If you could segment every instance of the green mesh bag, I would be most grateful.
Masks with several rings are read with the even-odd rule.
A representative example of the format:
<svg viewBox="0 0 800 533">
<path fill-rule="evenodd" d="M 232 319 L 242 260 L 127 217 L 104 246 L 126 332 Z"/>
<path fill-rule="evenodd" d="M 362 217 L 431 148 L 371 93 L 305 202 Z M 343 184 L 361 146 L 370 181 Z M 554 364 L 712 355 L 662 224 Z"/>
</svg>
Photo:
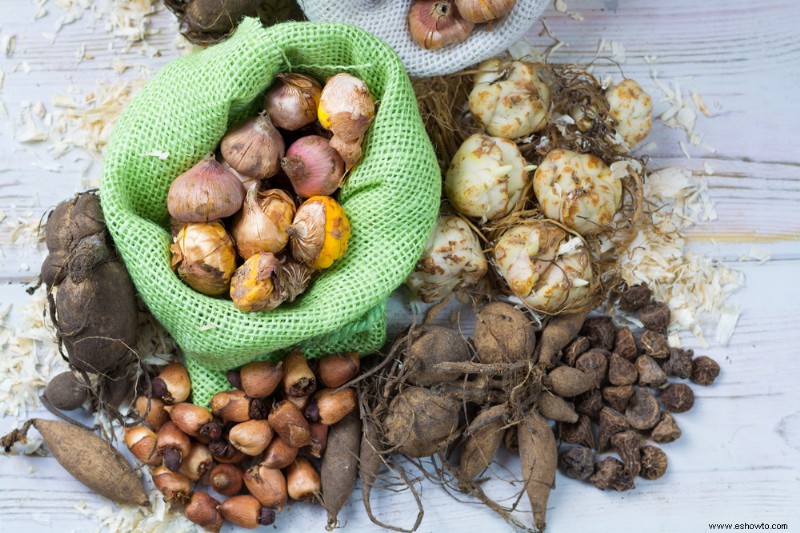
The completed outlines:
<svg viewBox="0 0 800 533">
<path fill-rule="evenodd" d="M 195 403 L 205 405 L 213 393 L 229 387 L 223 372 L 254 360 L 280 358 L 290 346 L 299 345 L 309 358 L 340 351 L 374 352 L 386 339 L 385 306 L 388 295 L 403 282 L 421 253 L 436 218 L 440 196 L 440 175 L 435 155 L 420 118 L 414 94 L 400 59 L 388 46 L 356 27 L 337 24 L 290 23 L 264 28 L 255 20 L 247 19 L 228 41 L 168 64 L 136 96 L 116 123 L 105 157 L 101 186 L 101 200 L 109 230 L 138 290 L 149 309 L 180 345 L 192 377 Z M 264 95 L 277 73 L 290 71 L 303 72 L 322 80 L 344 70 L 364 80 L 379 103 L 375 119 L 365 139 L 363 159 L 349 175 L 338 197 L 351 222 L 352 234 L 347 255 L 315 279 L 308 291 L 293 303 L 268 312 L 246 313 L 236 310 L 231 301 L 204 296 L 184 284 L 170 268 L 167 194 L 172 180 L 214 149 L 230 125 L 257 113 Z M 150 155 L 156 152 L 169 154 L 164 160 Z"/>
</svg>

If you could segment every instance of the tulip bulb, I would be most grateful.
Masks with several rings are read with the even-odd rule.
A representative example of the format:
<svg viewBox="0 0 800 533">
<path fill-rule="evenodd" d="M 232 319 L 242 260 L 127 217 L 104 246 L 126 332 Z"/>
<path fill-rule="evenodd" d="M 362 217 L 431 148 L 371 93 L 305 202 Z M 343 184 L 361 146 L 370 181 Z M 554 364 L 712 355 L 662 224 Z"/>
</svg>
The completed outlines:
<svg viewBox="0 0 800 533">
<path fill-rule="evenodd" d="M 214 461 L 225 464 L 234 464 L 242 461 L 247 457 L 244 453 L 238 450 L 226 440 L 222 438 L 210 442 L 209 449 Z"/>
<path fill-rule="evenodd" d="M 317 117 L 317 109 L 320 99 L 322 88 L 314 78 L 300 73 L 283 73 L 277 75 L 275 83 L 266 94 L 265 106 L 267 113 L 275 126 L 286 130 L 295 131 L 314 122 Z"/>
<path fill-rule="evenodd" d="M 260 502 L 265 506 L 281 510 L 287 502 L 288 498 L 286 480 L 281 470 L 268 468 L 262 465 L 257 465 L 246 471 L 244 477 L 245 484 L 250 493 Z"/>
<path fill-rule="evenodd" d="M 318 111 L 318 119 L 323 128 L 330 131 L 344 141 L 352 141 L 363 137 L 372 122 L 375 115 L 375 103 L 365 82 L 347 73 L 340 73 L 328 79 L 321 93 Z"/>
<path fill-rule="evenodd" d="M 160 372 L 158 376 L 151 380 L 151 390 L 153 395 L 163 400 L 165 403 L 170 405 L 183 402 L 188 398 L 191 392 L 191 382 L 185 366 L 179 363 L 173 363 L 164 367 Z"/>
<path fill-rule="evenodd" d="M 304 458 L 297 458 L 294 462 L 287 467 L 286 475 L 287 491 L 290 498 L 297 501 L 307 501 L 314 500 L 321 491 L 321 485 L 320 476 L 308 460 Z"/>
<path fill-rule="evenodd" d="M 291 238 L 291 250 L 294 258 L 315 269 L 324 269 L 329 267 L 346 253 L 351 232 L 350 224 L 344 211 L 340 204 L 330 197 L 324 196 L 314 196 L 305 201 L 298 209 L 293 223 L 287 230 Z"/>
<path fill-rule="evenodd" d="M 329 426 L 318 422 L 310 423 L 310 442 L 303 450 L 310 455 L 318 459 L 322 457 L 327 444 Z"/>
<path fill-rule="evenodd" d="M 182 474 L 168 469 L 164 466 L 157 466 L 151 473 L 154 484 L 164 497 L 165 501 L 175 504 L 187 504 L 190 500 L 190 495 L 192 491 L 191 480 Z"/>
<path fill-rule="evenodd" d="M 469 109 L 489 135 L 510 139 L 514 139 L 527 136 L 546 127 L 550 111 L 551 97 L 549 86 L 539 80 L 536 68 L 528 63 L 492 58 L 480 64 L 474 78 L 474 86 L 469 96 Z"/>
<path fill-rule="evenodd" d="M 226 422 L 233 422 L 235 423 L 244 422 L 251 419 L 250 413 L 251 403 L 251 399 L 247 397 L 245 392 L 240 390 L 233 390 L 231 391 L 222 391 L 215 394 L 210 401 L 210 406 L 212 413 L 216 416 L 221 418 Z"/>
<path fill-rule="evenodd" d="M 515 0 L 455 0 L 460 15 L 467 21 L 474 23 L 484 23 L 499 19 L 508 14 L 513 8 L 515 4 Z"/>
<path fill-rule="evenodd" d="M 298 350 L 294 350 L 286 355 L 283 360 L 283 378 L 284 392 L 285 396 L 303 397 L 309 395 L 315 391 L 317 386 L 315 374 L 310 368 L 306 359 L 302 352 Z"/>
<path fill-rule="evenodd" d="M 152 430 L 144 426 L 134 426 L 136 427 L 125 428 L 125 435 L 124 440 L 126 445 L 135 457 L 143 463 L 152 466 L 157 465 L 162 461 L 158 453 L 156 444 L 157 436 Z"/>
<path fill-rule="evenodd" d="M 202 429 L 205 425 L 213 422 L 213 417 L 209 410 L 203 407 L 188 403 L 181 403 L 164 407 L 171 419 L 183 432 L 192 437 L 199 437 Z"/>
<path fill-rule="evenodd" d="M 209 222 L 230 216 L 240 209 L 244 198 L 244 189 L 238 178 L 223 168 L 214 158 L 214 154 L 208 154 L 204 159 L 175 179 L 170 187 L 167 200 L 168 210 L 173 219 L 181 223 L 190 222 Z"/>
<path fill-rule="evenodd" d="M 292 143 L 281 162 L 281 166 L 290 180 L 297 195 L 304 198 L 320 195 L 332 195 L 340 186 L 344 176 L 345 166 L 342 157 L 337 150 L 332 147 L 326 138 L 315 135 L 310 135 L 301 138 Z"/>
<path fill-rule="evenodd" d="M 487 273 L 488 267 L 479 239 L 466 222 L 455 216 L 440 216 L 435 227 L 428 240 L 425 249 L 414 270 L 406 280 L 406 284 L 415 296 L 424 302 L 429 303 L 441 300 L 457 289 L 474 285 Z"/>
<path fill-rule="evenodd" d="M 567 150 L 557 149 L 549 152 L 536 170 L 533 180 L 533 191 L 541 209 L 548 218 L 559 222 L 583 235 L 588 235 L 600 232 L 611 222 L 621 203 L 622 197 L 622 181 L 613 175 L 609 167 L 597 157 L 589 154 L 580 154 Z"/>
<path fill-rule="evenodd" d="M 319 422 L 329 426 L 334 424 L 343 418 L 357 407 L 357 396 L 354 388 L 347 388 L 342 390 L 332 389 L 324 389 L 317 392 L 314 396 L 313 402 L 306 408 L 305 414 L 307 418 L 313 422 Z"/>
<path fill-rule="evenodd" d="M 197 291 L 210 296 L 218 296 L 228 292 L 231 278 L 236 268 L 236 254 L 233 242 L 220 221 L 206 223 L 189 223 L 182 227 L 170 248 L 172 253 L 171 266 L 185 282 Z"/>
<path fill-rule="evenodd" d="M 192 496 L 190 501 L 185 510 L 185 515 L 187 519 L 201 526 L 211 532 L 218 533 L 223 525 L 224 520 L 221 514 L 217 510 L 220 503 L 205 492 L 200 491 L 196 491 Z"/>
<path fill-rule="evenodd" d="M 360 368 L 360 356 L 356 353 L 349 353 L 345 354 L 333 354 L 319 359 L 319 367 L 318 372 L 321 380 L 327 387 L 334 388 L 341 386 L 351 380 L 357 375 Z"/>
<path fill-rule="evenodd" d="M 267 420 L 250 420 L 238 424 L 231 428 L 228 437 L 230 444 L 246 455 L 253 457 L 257 456 L 266 449 L 273 437 L 273 431 Z"/>
<path fill-rule="evenodd" d="M 190 453 L 191 445 L 189 437 L 183 432 L 178 427 L 175 423 L 170 421 L 163 425 L 157 433 L 157 448 L 159 453 L 163 459 L 163 463 L 169 470 L 174 471 L 179 470 L 182 460 Z"/>
<path fill-rule="evenodd" d="M 246 528 L 254 529 L 261 525 L 270 525 L 274 523 L 275 517 L 275 511 L 264 505 L 251 495 L 238 495 L 226 499 L 218 508 L 219 511 L 223 518 L 235 525 Z"/>
<path fill-rule="evenodd" d="M 483 222 L 500 218 L 508 214 L 517 204 L 525 187 L 529 182 L 529 169 L 516 144 L 504 138 L 489 136 L 477 133 L 466 139 L 455 154 L 446 173 L 444 188 L 445 195 L 455 209 L 468 216 L 478 218 Z"/>
<path fill-rule="evenodd" d="M 269 445 L 266 450 L 260 464 L 269 468 L 281 469 L 290 465 L 295 459 L 299 452 L 299 448 L 291 446 L 278 436 L 276 436 Z"/>
<path fill-rule="evenodd" d="M 298 408 L 288 401 L 282 401 L 275 404 L 268 418 L 269 424 L 278 435 L 289 445 L 296 448 L 300 448 L 310 443 L 310 433 L 308 421 L 304 418 L 302 413 Z"/>
<path fill-rule="evenodd" d="M 246 364 L 240 369 L 239 374 L 241 386 L 247 396 L 254 398 L 262 398 L 271 395 L 281 382 L 283 375 L 283 366 L 282 362 L 275 363 L 268 361 L 258 361 Z"/>
<path fill-rule="evenodd" d="M 459 43 L 465 41 L 474 30 L 474 24 L 464 19 L 460 14 L 455 2 L 451 0 L 417 0 L 411 6 L 408 17 L 409 29 L 413 40 L 420 46 L 429 50 L 435 50 L 451 44 Z"/>
<path fill-rule="evenodd" d="M 148 425 L 152 430 L 157 431 L 170 419 L 169 414 L 164 410 L 165 404 L 160 398 L 148 398 L 147 396 L 141 395 L 137 397 L 134 405 L 136 410 L 143 418 L 144 423 Z"/>
<path fill-rule="evenodd" d="M 228 496 L 232 496 L 240 492 L 243 485 L 243 471 L 235 464 L 216 464 L 211 470 L 209 476 L 209 482 L 211 487 L 218 493 Z"/>
<path fill-rule="evenodd" d="M 213 465 L 214 459 L 208 446 L 202 443 L 194 442 L 191 446 L 189 453 L 184 457 L 180 467 L 180 472 L 185 476 L 191 480 L 196 481 L 203 477 Z"/>
<path fill-rule="evenodd" d="M 543 220 L 531 220 L 510 228 L 499 239 L 493 251 L 496 268 L 511 290 L 525 305 L 534 310 L 550 314 L 557 314 L 577 304 L 591 292 L 592 271 L 589 253 L 581 238 L 571 235 L 551 221 Z"/>
<path fill-rule="evenodd" d="M 234 169 L 241 174 L 254 179 L 267 179 L 278 173 L 280 160 L 284 156 L 285 148 L 283 139 L 278 131 L 273 125 L 267 113 L 264 113 L 237 126 L 224 136 L 220 144 L 220 151 L 224 160 Z"/>
</svg>

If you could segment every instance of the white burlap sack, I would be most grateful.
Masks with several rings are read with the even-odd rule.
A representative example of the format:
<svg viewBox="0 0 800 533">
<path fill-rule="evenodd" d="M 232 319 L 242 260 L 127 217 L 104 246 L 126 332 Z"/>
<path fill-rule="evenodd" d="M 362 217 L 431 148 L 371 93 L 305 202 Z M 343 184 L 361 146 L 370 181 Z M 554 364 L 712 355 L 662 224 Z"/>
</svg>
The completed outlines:
<svg viewBox="0 0 800 533">
<path fill-rule="evenodd" d="M 438 50 L 426 50 L 412 41 L 408 28 L 407 14 L 413 0 L 299 0 L 299 4 L 310 21 L 344 22 L 358 26 L 386 42 L 398 53 L 410 75 L 420 77 L 441 75 L 453 73 L 485 59 L 501 54 L 524 35 L 543 11 L 550 0 L 517 0 L 512 12 L 489 30 L 486 25 L 478 25 L 473 33 L 465 42 L 448 46 Z"/>
</svg>

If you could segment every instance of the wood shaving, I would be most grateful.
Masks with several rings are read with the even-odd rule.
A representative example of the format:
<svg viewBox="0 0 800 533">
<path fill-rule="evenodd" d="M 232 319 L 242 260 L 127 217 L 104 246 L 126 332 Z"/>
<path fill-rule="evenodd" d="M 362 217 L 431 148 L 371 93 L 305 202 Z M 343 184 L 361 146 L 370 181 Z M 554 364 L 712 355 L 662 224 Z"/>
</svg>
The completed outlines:
<svg viewBox="0 0 800 533">
<path fill-rule="evenodd" d="M 618 272 L 629 285 L 645 283 L 652 289 L 656 300 L 668 303 L 672 312 L 670 333 L 689 329 L 703 346 L 708 346 L 700 322 L 717 322 L 717 341 L 723 344 L 731 337 L 739 310 L 727 304 L 728 298 L 744 284 L 744 274 L 704 255 L 687 251 L 683 232 L 696 224 L 717 218 L 709 193 L 706 176 L 694 176 L 688 169 L 668 168 L 650 174 L 645 182 L 644 193 L 652 208 L 649 223 L 642 224 L 625 254 L 620 255 L 617 264 Z"/>
<path fill-rule="evenodd" d="M 694 103 L 697 108 L 704 116 L 708 117 L 712 116 L 710 111 L 700 95 L 695 91 L 691 91 L 691 96 Z"/>
<path fill-rule="evenodd" d="M 745 254 L 739 257 L 739 261 L 757 261 L 759 265 L 765 263 L 771 259 L 771 253 L 767 250 L 760 248 L 754 246 Z"/>
<path fill-rule="evenodd" d="M 0 415 L 20 418 L 27 417 L 27 413 L 40 407 L 39 396 L 53 375 L 68 370 L 67 363 L 62 359 L 55 341 L 52 327 L 44 312 L 46 304 L 46 288 L 40 287 L 25 304 L 21 311 L 20 325 L 14 325 L 10 319 L 11 305 L 0 311 L 0 375 L 4 376 L 0 383 Z"/>
</svg>

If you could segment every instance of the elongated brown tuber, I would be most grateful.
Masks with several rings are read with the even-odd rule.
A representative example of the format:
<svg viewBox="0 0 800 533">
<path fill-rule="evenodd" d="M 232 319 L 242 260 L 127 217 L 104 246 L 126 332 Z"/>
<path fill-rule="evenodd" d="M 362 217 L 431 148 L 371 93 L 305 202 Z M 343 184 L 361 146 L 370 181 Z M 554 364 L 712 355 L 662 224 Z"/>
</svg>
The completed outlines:
<svg viewBox="0 0 800 533">
<path fill-rule="evenodd" d="M 329 431 L 326 451 L 323 457 L 320 475 L 321 480 L 323 507 L 327 510 L 328 517 L 326 529 L 330 531 L 337 526 L 338 514 L 346 502 L 353 490 L 359 467 L 357 451 L 361 440 L 362 430 L 360 417 L 357 410 L 351 412 L 338 422 L 330 427 Z"/>
<path fill-rule="evenodd" d="M 546 420 L 533 410 L 530 410 L 520 422 L 518 426 L 518 436 L 520 457 L 522 472 L 522 477 L 526 484 L 526 491 L 531 504 L 534 517 L 534 525 L 539 532 L 545 529 L 547 504 L 550 492 L 555 482 L 555 473 L 557 465 L 557 449 L 554 434 Z"/>
<path fill-rule="evenodd" d="M 97 493 L 117 503 L 126 504 L 148 505 L 148 498 L 142 487 L 142 482 L 126 459 L 108 443 L 89 431 L 68 423 L 42 419 L 33 419 L 25 423 L 22 428 L 14 431 L 0 440 L 0 444 L 7 452 L 15 442 L 25 442 L 27 429 L 32 425 L 39 431 L 56 460 L 75 478 Z"/>
<path fill-rule="evenodd" d="M 563 314 L 552 317 L 542 331 L 538 347 L 538 361 L 542 362 L 549 365 L 554 364 L 560 351 L 568 345 L 577 335 L 583 325 L 586 313 L 573 313 L 571 314 Z"/>
</svg>

